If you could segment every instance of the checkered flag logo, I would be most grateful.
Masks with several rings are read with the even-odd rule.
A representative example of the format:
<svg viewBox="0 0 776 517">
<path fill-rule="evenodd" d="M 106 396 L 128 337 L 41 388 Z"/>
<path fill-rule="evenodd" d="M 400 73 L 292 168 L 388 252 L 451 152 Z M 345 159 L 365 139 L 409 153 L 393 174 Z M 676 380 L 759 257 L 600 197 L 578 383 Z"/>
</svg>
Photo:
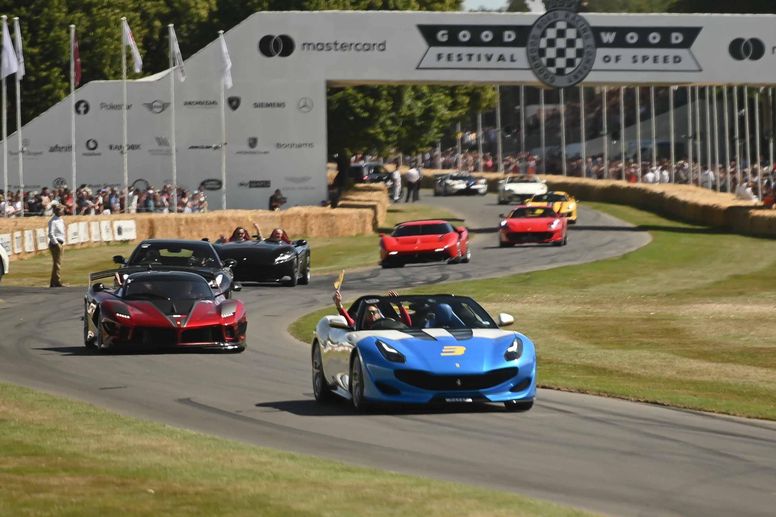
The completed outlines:
<svg viewBox="0 0 776 517">
<path fill-rule="evenodd" d="M 536 20 L 529 32 L 526 48 L 529 65 L 539 80 L 553 88 L 564 88 L 576 85 L 583 81 L 594 67 L 597 53 L 593 31 L 588 22 L 574 11 L 557 8 L 564 3 L 559 1 L 548 12 Z"/>
<path fill-rule="evenodd" d="M 539 57 L 546 68 L 556 76 L 565 76 L 577 69 L 582 61 L 584 53 L 584 43 L 576 28 L 565 21 L 559 21 L 550 25 L 542 34 L 539 45 Z"/>
</svg>

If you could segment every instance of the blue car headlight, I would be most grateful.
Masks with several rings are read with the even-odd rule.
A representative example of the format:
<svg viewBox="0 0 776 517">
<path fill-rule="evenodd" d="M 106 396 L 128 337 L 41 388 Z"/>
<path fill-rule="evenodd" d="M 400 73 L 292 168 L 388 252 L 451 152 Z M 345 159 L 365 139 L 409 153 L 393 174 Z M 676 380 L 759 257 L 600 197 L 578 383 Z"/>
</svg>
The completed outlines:
<svg viewBox="0 0 776 517">
<path fill-rule="evenodd" d="M 404 355 L 400 352 L 394 348 L 387 344 L 379 340 L 375 340 L 375 344 L 377 348 L 386 360 L 393 362 L 400 363 L 405 363 L 406 359 Z"/>
<path fill-rule="evenodd" d="M 522 356 L 523 350 L 523 344 L 519 337 L 515 337 L 512 343 L 506 350 L 504 354 L 505 360 L 510 361 L 517 360 Z"/>
<path fill-rule="evenodd" d="M 279 264 L 285 262 L 286 262 L 294 258 L 295 254 L 293 251 L 286 251 L 284 252 L 283 252 L 275 258 L 274 262 L 275 264 Z"/>
</svg>

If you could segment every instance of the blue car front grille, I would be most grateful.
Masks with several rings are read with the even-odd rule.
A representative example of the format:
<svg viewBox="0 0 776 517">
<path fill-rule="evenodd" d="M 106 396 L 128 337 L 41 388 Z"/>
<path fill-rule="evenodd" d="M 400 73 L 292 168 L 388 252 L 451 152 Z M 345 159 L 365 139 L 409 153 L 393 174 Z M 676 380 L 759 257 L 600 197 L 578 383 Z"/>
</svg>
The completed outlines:
<svg viewBox="0 0 776 517">
<path fill-rule="evenodd" d="M 491 388 L 507 381 L 518 374 L 518 368 L 512 367 L 494 370 L 480 374 L 462 375 L 436 375 L 429 372 L 417 370 L 396 370 L 395 375 L 398 380 L 418 388 L 433 391 L 480 390 Z"/>
</svg>

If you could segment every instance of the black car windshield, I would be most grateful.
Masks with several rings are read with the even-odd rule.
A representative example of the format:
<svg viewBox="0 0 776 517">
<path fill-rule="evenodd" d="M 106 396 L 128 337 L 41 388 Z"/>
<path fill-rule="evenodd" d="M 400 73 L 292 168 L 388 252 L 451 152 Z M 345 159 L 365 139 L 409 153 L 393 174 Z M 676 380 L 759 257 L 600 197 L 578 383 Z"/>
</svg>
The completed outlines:
<svg viewBox="0 0 776 517">
<path fill-rule="evenodd" d="M 536 218 L 555 217 L 555 213 L 550 207 L 521 207 L 514 210 L 509 214 L 508 218 Z"/>
<path fill-rule="evenodd" d="M 360 325 L 360 329 L 428 329 L 432 328 L 453 329 L 497 329 L 497 325 L 485 310 L 471 298 L 446 295 L 429 296 L 424 294 L 416 296 L 382 297 L 367 297 L 362 300 L 364 310 L 360 311 L 365 319 Z M 381 318 L 371 324 L 366 317 L 367 309 L 373 313 L 376 307 Z M 402 315 L 402 307 L 410 317 L 408 322 Z M 389 321 L 389 325 L 377 323 L 383 318 Z"/>
<path fill-rule="evenodd" d="M 398 226 L 394 231 L 392 236 L 397 237 L 401 237 L 423 235 L 437 235 L 450 233 L 455 231 L 451 224 L 445 223 L 415 224 Z"/>
<path fill-rule="evenodd" d="M 455 180 L 461 180 L 465 181 L 468 180 L 473 179 L 473 176 L 463 173 L 465 174 L 451 174 L 448 179 Z"/>
<path fill-rule="evenodd" d="M 215 299 L 212 290 L 203 277 L 185 277 L 179 276 L 157 277 L 144 276 L 139 278 L 130 277 L 126 280 L 123 290 L 123 298 L 138 300 L 154 300 L 159 299 L 168 300 L 210 300 Z"/>
<path fill-rule="evenodd" d="M 530 200 L 533 202 L 546 202 L 550 203 L 559 202 L 564 202 L 568 200 L 567 196 L 562 194 L 552 193 L 546 193 L 548 194 L 536 195 Z"/>
<path fill-rule="evenodd" d="M 142 265 L 154 265 L 188 267 L 221 267 L 221 261 L 212 246 L 207 243 L 175 244 L 144 242 L 139 245 L 132 254 L 128 262 L 129 266 Z"/>
</svg>

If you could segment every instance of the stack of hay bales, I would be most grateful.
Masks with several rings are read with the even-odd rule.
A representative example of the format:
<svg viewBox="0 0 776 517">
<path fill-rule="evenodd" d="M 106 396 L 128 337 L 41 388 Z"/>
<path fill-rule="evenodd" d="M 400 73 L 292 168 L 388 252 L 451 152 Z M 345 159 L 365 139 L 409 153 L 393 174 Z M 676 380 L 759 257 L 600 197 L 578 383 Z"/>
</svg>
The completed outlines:
<svg viewBox="0 0 776 517">
<path fill-rule="evenodd" d="M 368 184 L 356 184 L 350 189 L 344 192 L 340 198 L 336 210 L 345 209 L 367 209 L 372 210 L 373 216 L 373 230 L 384 225 L 388 208 L 390 203 L 386 185 L 382 183 L 370 183 Z"/>
<path fill-rule="evenodd" d="M 214 242 L 222 235 L 228 238 L 237 226 L 245 227 L 250 233 L 254 233 L 253 222 L 257 223 L 266 238 L 274 227 L 283 227 L 292 238 L 307 237 L 346 237 L 374 233 L 376 213 L 380 215 L 380 221 L 384 221 L 388 198 L 383 203 L 363 201 L 354 202 L 354 206 L 334 209 L 326 207 L 296 207 L 280 211 L 254 210 L 233 210 L 186 214 L 120 214 L 93 216 L 64 216 L 67 225 L 83 222 L 133 220 L 136 227 L 136 241 L 152 238 L 199 239 L 206 238 Z M 0 219 L 0 235 L 47 228 L 48 217 L 27 217 L 21 218 Z M 71 248 L 99 246 L 105 243 L 88 239 L 87 242 L 67 245 Z M 13 260 L 31 257 L 40 251 L 29 253 L 11 254 Z M 362 192 L 355 196 L 377 196 L 373 193 Z"/>
<path fill-rule="evenodd" d="M 548 188 L 568 192 L 583 201 L 596 201 L 628 205 L 675 219 L 698 225 L 729 229 L 738 233 L 751 235 L 776 236 L 776 211 L 763 209 L 754 202 L 737 200 L 733 194 L 720 193 L 690 185 L 658 184 L 634 184 L 613 180 L 597 180 L 584 178 L 553 176 L 546 176 Z"/>
</svg>

